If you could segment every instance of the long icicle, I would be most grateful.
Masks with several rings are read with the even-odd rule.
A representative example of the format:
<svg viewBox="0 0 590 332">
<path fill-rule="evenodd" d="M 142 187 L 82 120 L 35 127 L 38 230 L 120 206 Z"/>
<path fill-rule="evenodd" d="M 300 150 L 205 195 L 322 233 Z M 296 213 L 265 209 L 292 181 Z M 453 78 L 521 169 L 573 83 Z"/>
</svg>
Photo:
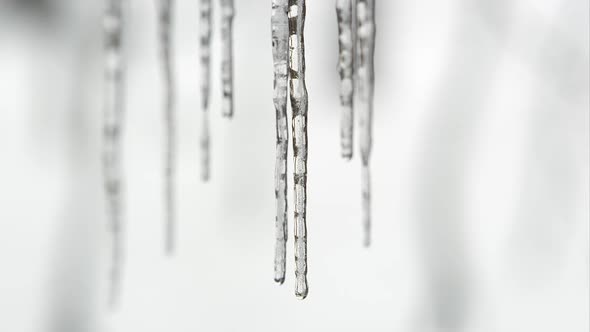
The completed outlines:
<svg viewBox="0 0 590 332">
<path fill-rule="evenodd" d="M 358 105 L 359 115 L 360 137 L 360 146 L 362 162 L 362 213 L 364 233 L 364 237 L 363 241 L 365 246 L 370 246 L 371 240 L 371 206 L 370 157 L 372 146 L 372 127 L 374 84 L 374 60 L 375 38 L 375 0 L 357 0 L 357 36 L 358 50 L 357 83 L 354 88 L 358 88 Z"/>
<path fill-rule="evenodd" d="M 122 169 L 121 156 L 122 152 L 121 137 L 123 127 L 124 105 L 124 58 L 122 49 L 123 29 L 123 0 L 108 0 L 107 6 L 104 18 L 105 58 L 105 96 L 103 132 L 103 162 L 104 182 L 107 201 L 107 208 L 111 237 L 111 254 L 109 286 L 109 302 L 111 306 L 116 305 L 118 299 L 122 269 L 123 252 L 122 219 Z"/>
<path fill-rule="evenodd" d="M 276 149 L 275 182 L 276 215 L 275 222 L 275 235 L 276 239 L 274 269 L 275 275 L 274 280 L 281 284 L 285 281 L 286 265 L 286 245 L 288 233 L 287 222 L 287 174 L 288 132 L 287 107 L 288 97 L 288 83 L 289 31 L 287 14 L 288 10 L 288 0 L 272 0 L 271 30 L 272 34 L 272 47 L 274 66 L 274 104 L 276 115 Z"/>
<path fill-rule="evenodd" d="M 221 0 L 221 32 L 222 54 L 221 65 L 222 63 L 222 71 L 221 75 L 222 79 L 222 113 L 224 117 L 232 118 L 234 111 L 233 88 L 233 21 L 235 9 L 234 8 L 234 0 Z"/>
<path fill-rule="evenodd" d="M 336 0 L 336 7 L 339 36 L 339 57 L 338 66 L 340 78 L 340 100 L 342 108 L 340 136 L 341 134 L 341 153 L 343 158 L 350 160 L 353 154 L 353 129 L 354 125 L 353 110 L 353 102 L 354 84 L 353 80 L 354 44 L 354 39 L 355 31 L 353 25 L 353 0 Z"/>
<path fill-rule="evenodd" d="M 164 135 L 165 139 L 164 158 L 164 175 L 165 219 L 166 223 L 165 242 L 165 249 L 168 254 L 172 254 L 174 250 L 175 246 L 175 167 L 176 148 L 175 145 L 176 138 L 175 125 L 175 113 L 174 106 L 175 98 L 173 70 L 171 52 L 172 44 L 171 40 L 172 30 L 172 18 L 173 0 L 159 0 L 158 15 L 161 59 L 164 81 L 164 116 L 165 130 Z"/>
<path fill-rule="evenodd" d="M 210 177 L 210 139 L 209 116 L 210 78 L 210 65 L 211 49 L 210 45 L 211 41 L 212 23 L 211 15 L 212 9 L 211 0 L 200 0 L 200 50 L 201 72 L 201 98 L 202 124 L 200 142 L 201 152 L 201 180 L 208 181 Z"/>
<path fill-rule="evenodd" d="M 307 130 L 308 96 L 305 82 L 304 29 L 306 9 L 305 0 L 289 0 L 289 10 L 288 14 L 289 22 L 289 71 L 290 77 L 289 82 L 292 117 L 294 160 L 295 209 L 294 213 L 295 227 L 295 242 L 296 282 L 295 295 L 302 300 L 308 295 L 307 270 L 307 252 L 306 197 L 308 141 Z"/>
</svg>

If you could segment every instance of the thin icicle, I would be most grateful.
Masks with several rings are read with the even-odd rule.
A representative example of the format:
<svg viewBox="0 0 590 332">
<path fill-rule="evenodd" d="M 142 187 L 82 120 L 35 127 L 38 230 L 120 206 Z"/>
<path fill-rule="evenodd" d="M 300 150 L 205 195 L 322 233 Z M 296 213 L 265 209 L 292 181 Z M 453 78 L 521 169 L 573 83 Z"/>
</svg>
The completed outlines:
<svg viewBox="0 0 590 332">
<path fill-rule="evenodd" d="M 221 0 L 221 25 L 222 61 L 222 112 L 223 116 L 231 118 L 234 112 L 233 87 L 233 32 L 234 4 L 234 0 Z"/>
<path fill-rule="evenodd" d="M 285 281 L 286 261 L 286 245 L 288 233 L 287 228 L 287 174 L 288 132 L 287 107 L 288 91 L 288 50 L 289 31 L 287 14 L 288 10 L 288 0 L 272 0 L 272 14 L 271 21 L 273 58 L 274 64 L 274 105 L 276 113 L 276 150 L 275 183 L 276 212 L 275 227 L 276 240 L 274 269 L 276 282 L 281 284 Z"/>
<path fill-rule="evenodd" d="M 200 142 L 201 152 L 201 177 L 203 181 L 208 181 L 210 177 L 210 140 L 209 117 L 210 78 L 210 59 L 211 49 L 210 44 L 211 40 L 212 24 L 211 15 L 212 9 L 211 0 L 200 0 L 200 49 L 201 71 L 201 97 L 202 102 L 201 106 L 202 116 L 202 126 Z"/>
<path fill-rule="evenodd" d="M 369 247 L 371 243 L 371 186 L 370 171 L 369 164 L 363 163 L 361 167 L 362 176 L 361 181 L 362 205 L 363 234 L 363 244 L 365 247 Z"/>
<path fill-rule="evenodd" d="M 304 30 L 306 7 L 305 0 L 289 0 L 289 10 L 288 14 L 289 22 L 289 70 L 290 77 L 289 82 L 292 113 L 292 123 L 294 155 L 295 215 L 295 240 L 296 284 L 295 295 L 302 300 L 308 295 L 307 272 L 307 250 L 306 199 L 307 167 L 307 151 L 308 145 L 307 128 L 308 96 L 305 81 Z"/>
<path fill-rule="evenodd" d="M 124 104 L 124 62 L 122 49 L 123 19 L 123 0 L 108 0 L 107 6 L 104 18 L 105 58 L 105 96 L 103 133 L 104 137 L 103 158 L 103 167 L 105 187 L 112 245 L 111 250 L 109 303 L 114 306 L 118 299 L 122 269 L 123 252 L 122 223 L 122 188 L 121 137 L 123 126 Z"/>
<path fill-rule="evenodd" d="M 351 160 L 353 153 L 353 102 L 354 84 L 353 80 L 354 38 L 353 17 L 353 0 L 336 0 L 336 7 L 339 35 L 339 59 L 338 66 L 340 78 L 340 100 L 342 108 L 341 123 L 341 153 L 343 158 Z"/>
<path fill-rule="evenodd" d="M 358 52 L 357 81 L 355 86 L 358 90 L 358 102 L 354 105 L 358 107 L 359 115 L 360 137 L 360 146 L 362 161 L 362 213 L 364 233 L 364 245 L 369 246 L 371 242 L 371 203 L 370 180 L 370 157 L 372 145 L 372 121 L 374 86 L 374 60 L 375 38 L 375 23 L 374 19 L 375 9 L 375 0 L 357 0 L 357 32 Z"/>
<path fill-rule="evenodd" d="M 158 15 L 161 59 L 164 81 L 164 116 L 165 130 L 164 134 L 165 138 L 164 161 L 164 186 L 166 226 L 165 239 L 165 248 L 167 253 L 170 254 L 174 251 L 175 243 L 175 178 L 175 162 L 176 152 L 175 141 L 176 141 L 174 104 L 175 100 L 174 82 L 171 51 L 172 53 L 172 44 L 171 40 L 172 30 L 172 18 L 173 0 L 159 0 Z"/>
</svg>

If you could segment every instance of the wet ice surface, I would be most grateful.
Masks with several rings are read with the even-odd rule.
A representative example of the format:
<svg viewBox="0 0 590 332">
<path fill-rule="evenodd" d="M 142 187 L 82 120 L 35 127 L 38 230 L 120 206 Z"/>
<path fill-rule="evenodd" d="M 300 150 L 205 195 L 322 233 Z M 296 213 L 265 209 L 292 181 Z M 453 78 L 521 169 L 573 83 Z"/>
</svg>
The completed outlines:
<svg viewBox="0 0 590 332">
<path fill-rule="evenodd" d="M 289 136 L 288 131 L 287 109 L 288 95 L 288 59 L 289 55 L 288 42 L 289 34 L 287 13 L 288 9 L 288 0 L 273 0 L 272 5 L 271 22 L 273 63 L 274 77 L 273 100 L 276 116 L 276 150 L 275 175 L 275 194 L 276 204 L 275 235 L 276 239 L 275 252 L 274 280 L 281 284 L 285 281 L 286 267 L 286 260 L 288 233 L 288 214 L 287 187 L 288 183 L 287 164 Z"/>
<path fill-rule="evenodd" d="M 307 263 L 307 177 L 308 138 L 307 128 L 308 94 L 305 79 L 305 59 L 304 30 L 306 10 L 305 0 L 289 0 L 289 9 L 288 13 L 289 25 L 289 86 L 292 114 L 292 127 L 294 166 L 294 216 L 295 272 L 295 295 L 299 298 L 303 299 L 307 297 L 308 293 L 307 272 L 308 268 Z"/>
</svg>

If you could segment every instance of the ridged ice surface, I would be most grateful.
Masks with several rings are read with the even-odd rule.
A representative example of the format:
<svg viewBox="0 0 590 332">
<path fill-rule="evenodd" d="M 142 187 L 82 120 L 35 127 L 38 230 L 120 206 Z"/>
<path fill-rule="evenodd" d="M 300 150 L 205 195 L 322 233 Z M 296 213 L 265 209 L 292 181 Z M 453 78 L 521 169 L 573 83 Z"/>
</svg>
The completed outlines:
<svg viewBox="0 0 590 332">
<path fill-rule="evenodd" d="M 295 292 L 296 296 L 303 299 L 308 295 L 307 270 L 307 233 L 306 218 L 307 158 L 308 154 L 307 129 L 308 95 L 305 82 L 304 30 L 306 6 L 305 0 L 289 0 L 289 9 L 288 13 L 289 23 L 289 77 L 290 96 L 292 111 L 292 123 L 294 159 L 295 212 L 294 210 L 295 238 L 296 287 Z"/>
<path fill-rule="evenodd" d="M 288 234 L 287 211 L 288 206 L 287 201 L 287 156 L 289 139 L 287 113 L 288 85 L 289 31 L 287 14 L 288 10 L 288 0 L 272 0 L 272 6 L 271 23 L 272 45 L 274 72 L 274 82 L 273 99 L 276 116 L 276 148 L 275 181 L 276 214 L 275 225 L 275 237 L 274 280 L 281 284 L 285 281 L 286 267 L 286 246 Z"/>
</svg>

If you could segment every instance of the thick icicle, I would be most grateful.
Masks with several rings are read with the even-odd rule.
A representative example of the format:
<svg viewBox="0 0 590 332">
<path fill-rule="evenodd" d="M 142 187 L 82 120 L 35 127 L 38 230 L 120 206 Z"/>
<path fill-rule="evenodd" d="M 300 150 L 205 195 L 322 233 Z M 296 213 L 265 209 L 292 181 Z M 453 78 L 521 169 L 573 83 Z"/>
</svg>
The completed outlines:
<svg viewBox="0 0 590 332">
<path fill-rule="evenodd" d="M 200 142 L 201 152 L 201 177 L 203 181 L 208 181 L 210 176 L 210 140 L 209 117 L 210 80 L 210 59 L 211 49 L 210 44 L 211 40 L 212 24 L 211 16 L 212 8 L 211 0 L 200 0 L 200 50 L 201 72 L 201 96 L 202 126 Z"/>
<path fill-rule="evenodd" d="M 109 297 L 110 305 L 116 305 L 121 278 L 123 257 L 122 218 L 121 214 L 122 206 L 122 191 L 121 139 L 124 111 L 124 62 L 122 49 L 123 15 L 122 0 L 108 0 L 104 19 L 105 57 L 105 96 L 103 133 L 104 137 L 103 156 L 103 165 L 107 210 L 109 219 L 112 245 L 111 250 Z"/>
<path fill-rule="evenodd" d="M 173 0 L 159 0 L 158 15 L 161 59 L 164 79 L 164 117 L 165 129 L 164 134 L 165 138 L 164 161 L 164 186 L 166 226 L 165 239 L 165 246 L 167 253 L 171 254 L 174 250 L 175 244 L 174 234 L 175 230 L 175 167 L 176 149 L 175 144 L 176 139 L 174 101 L 175 103 L 174 81 L 171 52 L 172 44 L 171 40 L 172 30 L 172 18 Z"/>
<path fill-rule="evenodd" d="M 272 16 L 271 21 L 273 58 L 274 64 L 274 104 L 276 115 L 276 154 L 275 177 L 275 189 L 276 207 L 275 232 L 276 240 L 274 269 L 275 273 L 275 281 L 282 284 L 285 280 L 286 262 L 286 245 L 288 233 L 287 228 L 287 169 L 288 137 L 287 103 L 288 95 L 288 81 L 289 33 L 287 11 L 288 13 L 288 0 L 272 0 Z"/>
<path fill-rule="evenodd" d="M 351 159 L 353 154 L 353 102 L 354 84 L 353 80 L 354 42 L 353 15 L 353 0 L 336 0 L 336 7 L 339 35 L 339 57 L 338 66 L 340 78 L 340 100 L 342 108 L 341 123 L 341 153 L 343 158 L 347 159 Z"/>
<path fill-rule="evenodd" d="M 292 123 L 294 155 L 294 170 L 295 204 L 294 218 L 295 222 L 295 238 L 296 286 L 295 293 L 298 298 L 303 299 L 308 295 L 307 272 L 307 241 L 306 208 L 307 194 L 306 190 L 307 176 L 307 150 L 308 146 L 307 127 L 308 97 L 305 81 L 304 30 L 306 7 L 305 0 L 289 0 L 289 10 L 288 14 L 289 22 L 289 82 L 292 113 Z"/>
<path fill-rule="evenodd" d="M 234 110 L 233 89 L 233 29 L 234 5 L 234 0 L 221 0 L 221 32 L 222 54 L 221 65 L 222 63 L 222 112 L 223 116 L 232 118 Z"/>
<path fill-rule="evenodd" d="M 370 157 L 372 145 L 372 121 L 374 86 L 374 60 L 375 38 L 375 23 L 374 19 L 375 9 L 375 0 L 357 0 L 357 42 L 358 44 L 357 81 L 354 87 L 358 89 L 358 99 L 355 105 L 359 112 L 360 140 L 360 146 L 362 162 L 362 213 L 364 232 L 364 245 L 369 247 L 371 240 L 371 203 L 370 180 Z"/>
</svg>

